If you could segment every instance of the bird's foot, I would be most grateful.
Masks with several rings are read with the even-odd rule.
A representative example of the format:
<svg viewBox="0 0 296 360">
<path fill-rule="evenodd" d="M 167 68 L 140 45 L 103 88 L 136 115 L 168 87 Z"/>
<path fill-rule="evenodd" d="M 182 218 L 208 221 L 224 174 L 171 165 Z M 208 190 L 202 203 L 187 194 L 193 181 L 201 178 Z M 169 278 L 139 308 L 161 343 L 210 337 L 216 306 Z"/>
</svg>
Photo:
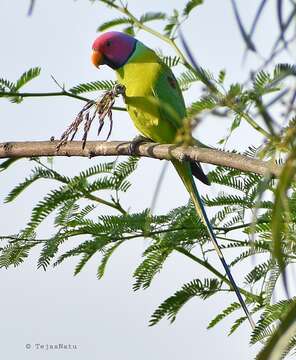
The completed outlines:
<svg viewBox="0 0 296 360">
<path fill-rule="evenodd" d="M 130 142 L 129 147 L 129 153 L 131 156 L 134 155 L 137 148 L 141 143 L 153 142 L 152 140 L 141 135 L 138 135 Z"/>
<path fill-rule="evenodd" d="M 118 97 L 120 95 L 125 96 L 126 87 L 124 85 L 117 83 L 112 87 L 111 93 L 112 92 L 113 97 Z"/>
</svg>

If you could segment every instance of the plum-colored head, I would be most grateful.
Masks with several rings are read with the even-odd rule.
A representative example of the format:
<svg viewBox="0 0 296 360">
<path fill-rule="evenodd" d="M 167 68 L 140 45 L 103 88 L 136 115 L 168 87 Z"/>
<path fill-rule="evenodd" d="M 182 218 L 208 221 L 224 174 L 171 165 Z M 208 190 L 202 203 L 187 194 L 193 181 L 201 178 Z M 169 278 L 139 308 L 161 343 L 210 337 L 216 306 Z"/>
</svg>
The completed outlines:
<svg viewBox="0 0 296 360">
<path fill-rule="evenodd" d="M 107 65 L 114 69 L 119 68 L 125 64 L 130 57 L 134 51 L 137 40 L 129 35 L 119 32 L 111 31 L 113 32 L 107 32 L 99 36 L 94 42 L 92 48 L 92 62 L 97 68 L 100 65 L 106 64 Z"/>
</svg>

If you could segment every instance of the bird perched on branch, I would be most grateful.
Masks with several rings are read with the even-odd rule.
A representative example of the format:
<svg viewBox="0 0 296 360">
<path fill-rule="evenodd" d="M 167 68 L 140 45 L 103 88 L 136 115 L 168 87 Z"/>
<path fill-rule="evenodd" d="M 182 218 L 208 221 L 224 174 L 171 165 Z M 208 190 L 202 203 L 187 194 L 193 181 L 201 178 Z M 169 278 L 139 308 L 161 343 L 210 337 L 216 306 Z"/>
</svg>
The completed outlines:
<svg viewBox="0 0 296 360">
<path fill-rule="evenodd" d="M 160 58 L 155 52 L 133 37 L 120 32 L 111 31 L 100 35 L 94 42 L 92 48 L 92 61 L 95 66 L 106 65 L 115 70 L 118 82 L 125 86 L 125 100 L 128 112 L 135 126 L 144 137 L 156 142 L 170 144 L 182 141 L 182 132 L 186 118 L 186 109 L 182 93 L 176 79 L 171 70 Z M 197 213 L 205 225 L 218 255 L 241 304 L 253 328 L 254 323 L 236 285 L 218 244 L 194 181 L 193 176 L 209 186 L 209 181 L 198 162 L 189 162 L 184 159 L 171 160 L 185 186 L 195 207 Z M 199 144 L 190 134 L 190 144 Z"/>
</svg>

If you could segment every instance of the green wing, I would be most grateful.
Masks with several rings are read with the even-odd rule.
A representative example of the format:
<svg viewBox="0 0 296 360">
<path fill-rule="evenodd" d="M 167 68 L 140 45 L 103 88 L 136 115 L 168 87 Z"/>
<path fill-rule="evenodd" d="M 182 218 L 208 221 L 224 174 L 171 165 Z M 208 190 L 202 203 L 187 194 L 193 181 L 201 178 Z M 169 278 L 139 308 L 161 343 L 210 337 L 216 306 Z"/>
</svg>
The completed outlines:
<svg viewBox="0 0 296 360">
<path fill-rule="evenodd" d="M 161 121 L 169 121 L 177 131 L 182 125 L 183 120 L 186 115 L 186 109 L 183 96 L 178 83 L 174 75 L 169 67 L 163 63 L 161 63 L 161 70 L 152 90 L 152 93 L 159 103 L 159 113 Z"/>
</svg>

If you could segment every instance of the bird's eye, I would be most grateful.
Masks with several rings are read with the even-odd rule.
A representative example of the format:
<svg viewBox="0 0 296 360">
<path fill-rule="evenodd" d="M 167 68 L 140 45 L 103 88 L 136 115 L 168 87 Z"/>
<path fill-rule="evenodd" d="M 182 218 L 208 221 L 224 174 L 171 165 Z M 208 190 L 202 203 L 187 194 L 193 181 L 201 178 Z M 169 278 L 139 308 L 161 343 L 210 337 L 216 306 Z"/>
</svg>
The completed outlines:
<svg viewBox="0 0 296 360">
<path fill-rule="evenodd" d="M 109 39 L 106 43 L 106 46 L 109 47 L 110 47 L 112 43 Z"/>
</svg>

